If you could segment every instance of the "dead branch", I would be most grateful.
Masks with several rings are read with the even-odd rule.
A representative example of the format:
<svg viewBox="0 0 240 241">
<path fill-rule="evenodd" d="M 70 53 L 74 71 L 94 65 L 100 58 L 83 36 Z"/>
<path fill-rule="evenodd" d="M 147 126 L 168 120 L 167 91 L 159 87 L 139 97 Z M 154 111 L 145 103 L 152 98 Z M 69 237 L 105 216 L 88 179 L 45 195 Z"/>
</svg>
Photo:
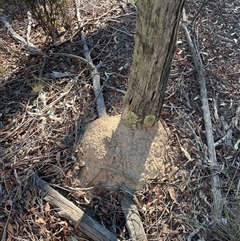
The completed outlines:
<svg viewBox="0 0 240 241">
<path fill-rule="evenodd" d="M 144 230 L 140 215 L 139 214 L 139 210 L 140 210 L 142 214 L 142 208 L 138 201 L 136 197 L 132 192 L 132 191 L 128 189 L 125 185 L 121 185 L 121 190 L 122 196 L 121 203 L 121 207 L 123 211 L 126 221 L 126 226 L 128 230 L 130 236 L 130 240 L 137 241 L 147 241 L 147 237 Z"/>
<path fill-rule="evenodd" d="M 67 220 L 78 228 L 89 237 L 96 241 L 120 241 L 116 236 L 86 214 L 79 208 L 60 194 L 38 176 L 35 173 L 32 177 L 32 185 L 37 188 L 40 192 L 42 198 L 51 204 L 59 210 L 58 215 L 67 219 Z"/>
<path fill-rule="evenodd" d="M 126 93 L 126 91 L 113 87 L 106 84 L 104 84 L 104 86 L 118 92 L 123 94 L 124 96 Z"/>
<path fill-rule="evenodd" d="M 27 32 L 26 36 L 26 40 L 28 44 L 32 44 L 30 42 L 30 37 L 32 22 L 32 16 L 30 11 L 27 12 L 28 21 Z"/>
<path fill-rule="evenodd" d="M 84 44 L 84 54 L 86 59 L 83 58 L 79 56 L 69 54 L 59 53 L 51 53 L 51 55 L 56 55 L 61 56 L 72 57 L 76 58 L 84 63 L 88 64 L 89 69 L 93 82 L 93 88 L 96 99 L 97 109 L 99 117 L 101 117 L 107 115 L 102 92 L 102 89 L 100 85 L 100 75 L 96 67 L 93 63 L 86 42 L 85 36 L 83 30 L 82 33 L 82 37 L 81 37 Z M 29 42 L 30 24 L 32 23 L 29 23 L 27 36 L 27 40 L 26 40 L 15 32 L 11 26 L 8 22 L 5 16 L 1 17 L 0 16 L 0 21 L 3 25 L 9 32 L 12 37 L 17 41 L 21 43 L 27 52 L 33 55 L 40 55 L 46 57 L 46 56 L 42 51 L 37 48 L 31 43 Z M 79 13 L 77 16 L 80 17 Z"/>
<path fill-rule="evenodd" d="M 23 46 L 26 50 L 32 54 L 36 54 L 43 55 L 42 51 L 37 48 L 31 43 L 26 40 L 15 32 L 11 26 L 8 22 L 5 16 L 1 16 L 3 17 L 0 17 L 0 21 L 3 25 L 8 31 L 13 38 Z"/>
<path fill-rule="evenodd" d="M 96 67 L 93 63 L 86 42 L 85 36 L 83 30 L 82 32 L 82 40 L 84 44 L 84 54 L 86 59 L 83 58 L 75 55 L 60 53 L 53 53 L 50 55 L 57 55 L 76 58 L 83 62 L 87 64 L 89 68 L 93 82 L 93 89 L 95 94 L 97 106 L 97 109 L 99 117 L 101 117 L 107 115 L 102 92 L 102 89 L 100 85 L 100 75 Z M 27 34 L 27 40 L 26 40 L 15 32 L 7 20 L 6 17 L 2 16 L 4 17 L 0 17 L 0 22 L 4 25 L 2 26 L 6 27 L 9 32 L 14 39 L 22 44 L 26 51 L 33 55 L 40 55 L 46 57 L 46 56 L 42 51 L 37 48 L 31 43 L 29 41 L 29 37 Z M 30 30 L 28 27 L 28 35 Z"/>
<path fill-rule="evenodd" d="M 88 46 L 86 42 L 86 39 L 84 31 L 82 29 L 81 34 L 81 39 L 83 43 L 84 56 L 88 63 L 90 74 L 92 78 L 93 84 L 93 89 L 96 99 L 97 108 L 98 116 L 101 117 L 105 116 L 107 115 L 106 108 L 104 102 L 103 94 L 102 93 L 102 89 L 100 83 L 100 75 L 98 71 L 96 66 L 93 63 Z M 80 30 L 81 28 L 81 22 L 79 8 L 79 0 L 75 0 L 76 10 L 76 14 L 79 26 Z"/>
<path fill-rule="evenodd" d="M 102 89 L 100 85 L 100 75 L 95 65 L 93 64 L 88 47 L 86 43 L 86 40 L 85 35 L 83 31 L 81 31 L 81 38 L 83 42 L 84 46 L 84 55 L 86 59 L 88 62 L 90 72 L 93 82 L 93 88 L 96 99 L 97 108 L 98 116 L 101 117 L 105 116 L 107 115 L 102 92 Z"/>
<path fill-rule="evenodd" d="M 139 214 L 137 206 L 134 203 L 131 197 L 127 195 L 124 194 L 122 198 L 121 205 L 126 221 L 126 225 L 129 232 L 130 238 L 130 240 L 135 241 L 147 241 L 147 239 L 146 235 L 144 231 L 143 225 Z"/>
<path fill-rule="evenodd" d="M 223 203 L 221 189 L 220 181 L 218 173 L 216 171 L 216 166 L 218 166 L 212 130 L 212 126 L 209 107 L 207 95 L 206 83 L 204 74 L 203 69 L 201 58 L 197 48 L 194 44 L 191 37 L 186 24 L 187 22 L 185 11 L 183 13 L 183 18 L 182 27 L 185 33 L 186 38 L 191 51 L 194 64 L 197 75 L 197 79 L 199 83 L 202 106 L 203 116 L 208 149 L 208 158 L 207 162 L 210 167 L 212 176 L 211 176 L 213 199 L 212 215 L 214 221 L 220 221 L 222 214 Z"/>
</svg>

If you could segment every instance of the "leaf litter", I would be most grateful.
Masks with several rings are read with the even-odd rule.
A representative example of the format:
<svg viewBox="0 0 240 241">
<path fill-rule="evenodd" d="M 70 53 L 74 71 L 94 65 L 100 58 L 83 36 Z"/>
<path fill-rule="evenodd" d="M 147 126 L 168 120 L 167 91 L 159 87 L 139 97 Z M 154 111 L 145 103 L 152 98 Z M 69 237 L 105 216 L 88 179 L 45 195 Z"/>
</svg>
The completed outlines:
<svg viewBox="0 0 240 241">
<path fill-rule="evenodd" d="M 121 241 L 129 238 L 119 200 L 121 189 L 117 191 L 102 190 L 99 186 L 89 190 L 82 189 L 78 181 L 72 178 L 73 174 L 81 170 L 81 165 L 76 163 L 75 151 L 86 124 L 97 118 L 91 80 L 85 64 L 67 57 L 53 57 L 45 59 L 38 56 L 30 56 L 1 28 L 0 106 L 0 151 L 1 155 L 0 182 L 0 233 L 3 240 L 91 240 L 78 229 L 57 216 L 57 210 L 40 198 L 37 192 L 29 188 L 28 179 L 33 171 L 46 180 L 63 195 L 81 207 L 84 211 L 111 231 L 117 234 Z M 205 161 L 206 146 L 199 93 L 189 49 L 181 29 L 179 33 L 175 56 L 173 62 L 161 117 L 170 136 L 167 146 L 168 154 L 166 158 L 168 166 L 163 176 L 148 181 L 144 189 L 134 195 L 149 240 L 229 240 L 228 230 L 240 227 L 240 220 L 234 218 L 233 213 L 239 213 L 239 187 L 240 180 L 239 163 L 240 159 L 239 140 L 240 136 L 239 117 L 240 91 L 239 38 L 239 1 L 226 0 L 217 2 L 208 1 L 193 23 L 197 31 L 207 84 L 215 142 L 218 161 L 222 168 L 219 172 L 225 203 L 223 222 L 219 230 L 211 226 L 211 205 L 210 172 Z M 109 115 L 121 114 L 124 92 L 127 88 L 129 71 L 131 65 L 134 43 L 136 13 L 131 4 L 126 4 L 128 13 L 118 1 L 91 1 L 83 1 L 80 12 L 85 18 L 85 29 L 87 33 L 87 39 L 92 58 L 100 73 L 106 107 Z M 77 34 L 64 43 L 50 47 L 53 52 L 83 55 L 83 46 Z M 40 27 L 32 28 L 31 41 L 40 48 L 45 48 L 49 46 Z M 188 0 L 185 7 L 189 20 L 194 19 L 202 2 Z M 15 17 L 12 27 L 24 35 L 26 24 Z M 232 234 L 232 240 L 238 240 L 237 234 Z M 71 76 L 63 75 L 71 72 Z M 24 11 L 21 16 L 25 19 Z"/>
</svg>

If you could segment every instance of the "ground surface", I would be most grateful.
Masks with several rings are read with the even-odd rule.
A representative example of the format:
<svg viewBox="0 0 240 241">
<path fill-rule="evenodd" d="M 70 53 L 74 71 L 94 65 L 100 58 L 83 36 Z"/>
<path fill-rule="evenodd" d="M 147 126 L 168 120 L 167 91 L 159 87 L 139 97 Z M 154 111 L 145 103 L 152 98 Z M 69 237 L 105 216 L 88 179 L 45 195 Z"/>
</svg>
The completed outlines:
<svg viewBox="0 0 240 241">
<path fill-rule="evenodd" d="M 79 182 L 72 177 L 81 169 L 81 164 L 77 165 L 75 153 L 85 125 L 97 117 L 92 87 L 92 83 L 85 65 L 71 58 L 59 57 L 44 58 L 40 56 L 32 56 L 26 53 L 21 45 L 14 40 L 2 26 L 0 32 L 0 165 L 0 232 L 3 240 L 79 240 L 90 240 L 65 220 L 59 218 L 53 208 L 28 187 L 28 177 L 34 171 L 61 193 L 78 205 L 96 220 L 113 232 L 122 240 L 129 238 L 118 198 L 119 192 L 105 191 L 99 188 L 92 191 L 84 190 L 79 191 Z M 223 195 L 225 199 L 225 204 L 222 227 L 218 229 L 211 227 L 211 202 L 210 173 L 204 159 L 206 145 L 198 85 L 190 52 L 184 36 L 180 28 L 176 51 L 173 62 L 161 117 L 171 139 L 166 144 L 168 165 L 163 175 L 149 181 L 143 190 L 136 193 L 143 224 L 149 240 L 233 240 L 238 241 L 240 194 L 240 149 L 236 144 L 240 137 L 240 69 L 239 56 L 240 27 L 239 23 L 240 7 L 239 0 L 227 0 L 223 1 L 209 1 L 197 16 L 194 27 L 197 34 L 198 44 L 204 66 L 213 126 L 214 140 L 218 141 L 228 133 L 228 137 L 216 147 L 218 161 L 222 168 L 220 175 Z M 90 0 L 82 2 L 80 11 L 84 22 L 87 41 L 94 63 L 99 69 L 108 115 L 120 115 L 122 108 L 123 94 L 111 88 L 126 90 L 132 58 L 134 42 L 135 20 L 136 15 L 134 6 L 129 4 L 126 9 L 117 1 Z M 83 56 L 83 46 L 79 33 L 70 39 L 76 29 L 74 24 L 69 32 L 62 39 L 70 37 L 65 43 L 50 47 L 49 52 L 68 53 Z M 1 11 L 1 15 L 6 14 L 14 30 L 21 36 L 26 37 L 27 22 L 26 9 L 21 7 L 15 9 L 11 16 L 8 11 Z M 49 42 L 39 26 L 34 22 L 31 33 L 31 43 L 43 50 L 49 47 Z M 193 20 L 201 6 L 202 1 L 188 0 L 185 7 L 189 22 Z M 79 75 L 71 89 L 67 84 L 71 81 L 69 77 L 53 79 L 50 75 L 53 71 L 68 72 Z M 194 230 L 196 235 L 190 235 Z"/>
<path fill-rule="evenodd" d="M 166 132 L 160 122 L 153 128 L 147 128 L 132 130 L 124 123 L 121 122 L 121 115 L 117 115 L 113 116 L 108 116 L 99 118 L 87 126 L 80 143 L 78 155 L 80 160 L 84 161 L 85 165 L 81 169 L 79 176 L 79 180 L 83 186 L 95 186 L 100 184 L 103 186 L 115 186 L 123 184 L 130 190 L 140 190 L 145 186 L 147 179 L 152 179 L 161 174 L 164 170 L 165 162 L 166 143 L 168 142 L 168 137 Z"/>
</svg>

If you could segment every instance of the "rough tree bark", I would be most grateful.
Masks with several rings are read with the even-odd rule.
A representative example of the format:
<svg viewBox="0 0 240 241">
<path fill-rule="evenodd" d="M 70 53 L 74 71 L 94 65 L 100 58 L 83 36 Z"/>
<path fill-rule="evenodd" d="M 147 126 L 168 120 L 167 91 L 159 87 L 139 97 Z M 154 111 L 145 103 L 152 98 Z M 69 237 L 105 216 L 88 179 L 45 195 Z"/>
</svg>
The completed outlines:
<svg viewBox="0 0 240 241">
<path fill-rule="evenodd" d="M 149 126 L 153 125 L 159 118 L 163 102 L 164 93 L 169 75 L 172 58 L 174 53 L 178 28 L 179 23 L 184 2 L 184 0 L 163 0 L 159 1 L 153 0 L 137 0 L 137 24 L 135 44 L 134 57 L 130 77 L 130 82 L 125 99 L 125 108 L 123 113 L 123 117 L 129 125 L 134 127 L 138 123 L 139 123 Z"/>
</svg>

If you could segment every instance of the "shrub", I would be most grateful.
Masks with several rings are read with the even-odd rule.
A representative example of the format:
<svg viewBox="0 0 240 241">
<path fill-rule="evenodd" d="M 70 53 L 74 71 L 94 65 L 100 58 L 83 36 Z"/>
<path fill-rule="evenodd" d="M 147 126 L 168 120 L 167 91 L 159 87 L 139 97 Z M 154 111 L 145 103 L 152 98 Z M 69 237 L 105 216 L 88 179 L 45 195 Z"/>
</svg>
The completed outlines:
<svg viewBox="0 0 240 241">
<path fill-rule="evenodd" d="M 24 4 L 28 9 L 31 13 L 33 17 L 42 28 L 47 35 L 51 37 L 54 42 L 58 36 L 59 37 L 60 33 L 59 29 L 63 27 L 66 29 L 69 25 L 69 21 L 67 20 L 68 16 L 68 12 L 69 0 L 0 0 L 0 10 L 2 9 L 6 12 L 10 13 L 10 15 L 16 14 L 16 9 L 20 11 L 19 14 L 21 13 L 19 6 Z"/>
<path fill-rule="evenodd" d="M 46 34 L 52 37 L 53 41 L 59 36 L 59 28 L 61 27 L 65 27 L 67 26 L 66 15 L 67 17 L 68 0 L 20 0 L 28 7 L 31 12 L 31 13 L 34 18 L 43 29 Z"/>
</svg>

